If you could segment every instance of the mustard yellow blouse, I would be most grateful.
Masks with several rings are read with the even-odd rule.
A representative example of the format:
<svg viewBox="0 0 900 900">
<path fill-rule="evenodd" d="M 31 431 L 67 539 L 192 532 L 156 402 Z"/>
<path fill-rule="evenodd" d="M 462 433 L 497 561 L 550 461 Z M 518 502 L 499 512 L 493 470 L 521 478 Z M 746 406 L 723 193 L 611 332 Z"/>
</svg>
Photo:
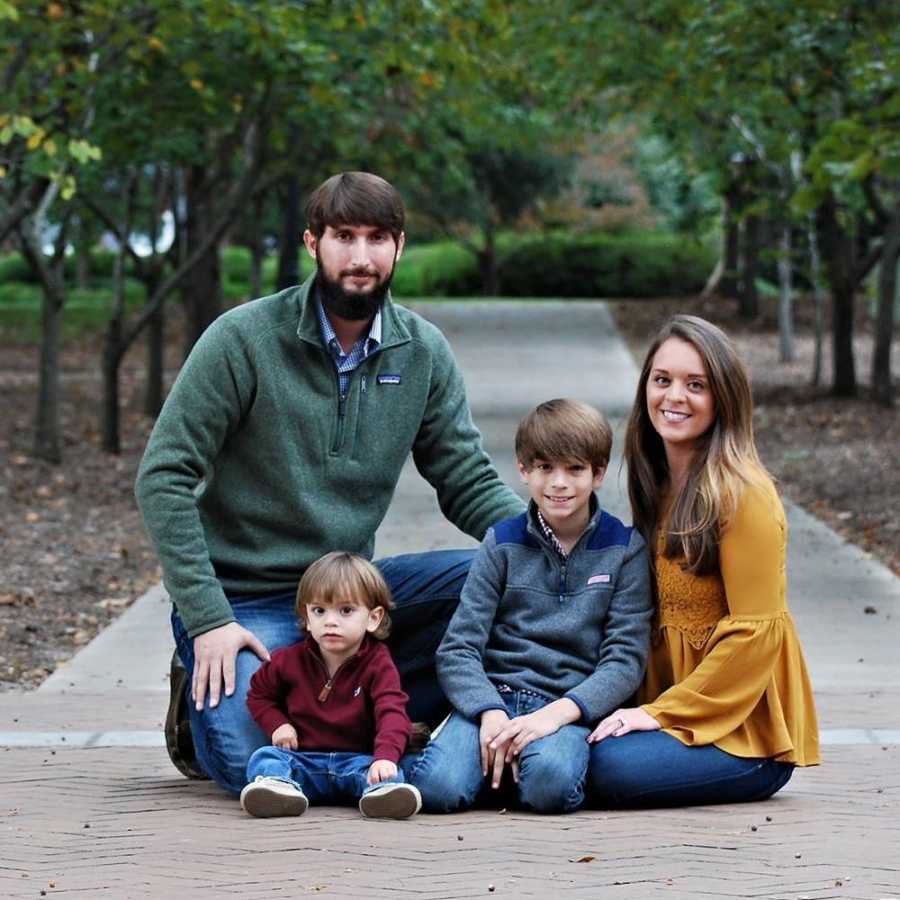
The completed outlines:
<svg viewBox="0 0 900 900">
<path fill-rule="evenodd" d="M 660 722 L 663 729 L 688 746 L 712 744 L 739 757 L 772 757 L 801 766 L 819 763 L 818 731 L 812 690 L 795 626 L 786 604 L 786 519 L 774 485 L 767 477 L 763 483 L 746 486 L 732 521 L 721 536 L 719 573 L 699 576 L 684 572 L 678 562 L 656 552 L 659 620 L 640 697 L 644 710 Z"/>
</svg>

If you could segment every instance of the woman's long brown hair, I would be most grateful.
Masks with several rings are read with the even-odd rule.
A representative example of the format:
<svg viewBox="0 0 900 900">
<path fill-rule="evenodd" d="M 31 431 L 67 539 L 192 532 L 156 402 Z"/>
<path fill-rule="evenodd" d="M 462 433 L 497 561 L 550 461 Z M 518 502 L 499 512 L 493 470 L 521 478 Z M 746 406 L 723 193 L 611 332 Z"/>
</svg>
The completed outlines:
<svg viewBox="0 0 900 900">
<path fill-rule="evenodd" d="M 626 432 L 625 457 L 628 468 L 628 490 L 635 525 L 648 542 L 651 559 L 655 558 L 659 519 L 669 479 L 668 465 L 662 440 L 651 424 L 645 395 L 655 353 L 672 336 L 692 345 L 703 361 L 714 402 L 714 422 L 698 441 L 685 483 L 672 501 L 666 525 L 663 556 L 684 561 L 685 569 L 697 575 L 717 571 L 720 535 L 734 512 L 744 484 L 766 477 L 755 446 L 752 422 L 752 396 L 747 371 L 729 338 L 717 326 L 697 316 L 675 315 L 660 329 L 646 355 Z"/>
</svg>

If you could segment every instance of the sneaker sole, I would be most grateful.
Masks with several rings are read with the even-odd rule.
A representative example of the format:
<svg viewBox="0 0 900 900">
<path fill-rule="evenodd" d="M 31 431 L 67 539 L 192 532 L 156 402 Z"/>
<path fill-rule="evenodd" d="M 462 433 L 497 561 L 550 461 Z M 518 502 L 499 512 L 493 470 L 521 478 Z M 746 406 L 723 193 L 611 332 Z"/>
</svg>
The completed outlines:
<svg viewBox="0 0 900 900">
<path fill-rule="evenodd" d="M 405 819 L 414 815 L 421 809 L 421 797 L 417 789 L 410 785 L 399 785 L 392 790 L 366 794 L 359 800 L 359 809 L 363 816 L 372 818 Z"/>
<path fill-rule="evenodd" d="M 241 795 L 241 805 L 246 812 L 252 816 L 261 818 L 278 817 L 294 817 L 302 815 L 308 808 L 308 799 L 301 795 L 288 795 L 265 788 L 258 788 Z"/>
</svg>

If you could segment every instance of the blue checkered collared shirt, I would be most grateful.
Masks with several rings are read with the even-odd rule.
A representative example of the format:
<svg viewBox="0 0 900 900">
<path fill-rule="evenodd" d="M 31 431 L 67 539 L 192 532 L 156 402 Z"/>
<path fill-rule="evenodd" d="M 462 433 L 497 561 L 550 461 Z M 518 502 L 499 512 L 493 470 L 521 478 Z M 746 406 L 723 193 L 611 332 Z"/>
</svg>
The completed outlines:
<svg viewBox="0 0 900 900">
<path fill-rule="evenodd" d="M 341 397 L 346 396 L 352 372 L 380 345 L 382 337 L 382 321 L 380 308 L 376 313 L 372 321 L 368 335 L 359 339 L 351 348 L 349 352 L 345 353 L 338 340 L 320 300 L 316 299 L 316 310 L 323 342 L 333 358 L 339 379 Z"/>
</svg>

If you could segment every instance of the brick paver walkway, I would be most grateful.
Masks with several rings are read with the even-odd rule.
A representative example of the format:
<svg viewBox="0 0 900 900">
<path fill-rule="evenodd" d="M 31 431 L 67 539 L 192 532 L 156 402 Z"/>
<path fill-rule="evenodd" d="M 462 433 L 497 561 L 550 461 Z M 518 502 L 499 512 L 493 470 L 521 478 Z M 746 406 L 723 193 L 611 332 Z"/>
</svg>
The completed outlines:
<svg viewBox="0 0 900 900">
<path fill-rule="evenodd" d="M 546 817 L 496 809 L 394 822 L 362 820 L 354 808 L 313 808 L 299 820 L 252 820 L 209 782 L 187 782 L 171 767 L 160 739 L 167 700 L 165 605 L 152 598 L 142 600 L 121 621 L 37 692 L 0 696 L 0 897 L 157 898 L 307 896 L 354 898 L 571 897 L 602 898 L 900 898 L 900 592 L 897 579 L 800 512 L 790 508 L 792 604 L 816 684 L 824 747 L 822 767 L 797 771 L 786 789 L 767 803 L 634 812 L 583 811 L 572 816 Z M 619 416 L 632 396 L 634 372 L 599 305 L 447 306 L 432 310 L 457 348 L 469 383 L 474 411 L 504 477 L 514 477 L 509 446 L 516 418 L 535 400 L 566 394 L 589 400 Z M 426 489 L 409 473 L 378 539 L 381 553 L 465 543 L 438 515 Z M 607 485 L 603 502 L 621 512 L 624 503 Z"/>
</svg>

